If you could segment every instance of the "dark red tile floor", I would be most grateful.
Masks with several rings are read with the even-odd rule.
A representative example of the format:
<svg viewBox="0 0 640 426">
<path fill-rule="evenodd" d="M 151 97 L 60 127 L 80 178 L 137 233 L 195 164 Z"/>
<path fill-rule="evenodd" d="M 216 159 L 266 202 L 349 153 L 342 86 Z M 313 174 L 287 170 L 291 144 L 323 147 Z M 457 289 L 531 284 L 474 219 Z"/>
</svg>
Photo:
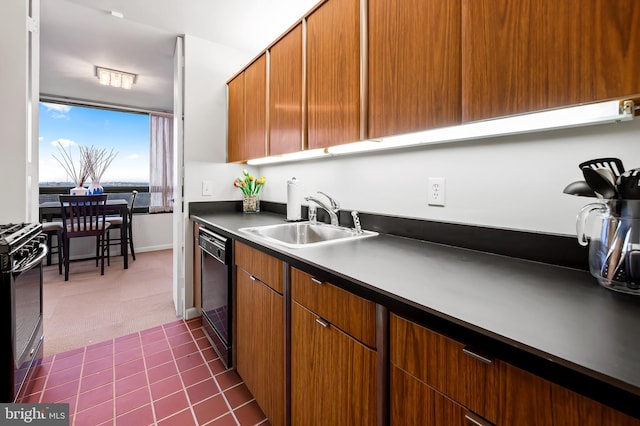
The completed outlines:
<svg viewBox="0 0 640 426">
<path fill-rule="evenodd" d="M 123 425 L 142 426 L 146 425 L 177 426 L 200 425 L 268 425 L 269 423 L 241 379 L 233 369 L 226 369 L 203 333 L 199 319 L 175 322 L 45 358 L 34 374 L 35 380 L 23 402 L 52 403 L 69 403 L 71 426 Z"/>
</svg>

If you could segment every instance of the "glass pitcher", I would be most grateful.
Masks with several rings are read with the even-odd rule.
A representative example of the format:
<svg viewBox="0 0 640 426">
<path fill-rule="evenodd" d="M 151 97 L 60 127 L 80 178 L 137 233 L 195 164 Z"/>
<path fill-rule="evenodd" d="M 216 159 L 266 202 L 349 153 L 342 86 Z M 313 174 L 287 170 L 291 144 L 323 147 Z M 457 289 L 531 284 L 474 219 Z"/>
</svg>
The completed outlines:
<svg viewBox="0 0 640 426">
<path fill-rule="evenodd" d="M 640 200 L 624 200 L 604 200 L 586 205 L 581 211 L 577 218 L 577 236 L 580 244 L 584 246 L 589 245 L 589 262 L 590 272 L 602 286 L 617 291 L 634 294 L 640 294 Z"/>
</svg>

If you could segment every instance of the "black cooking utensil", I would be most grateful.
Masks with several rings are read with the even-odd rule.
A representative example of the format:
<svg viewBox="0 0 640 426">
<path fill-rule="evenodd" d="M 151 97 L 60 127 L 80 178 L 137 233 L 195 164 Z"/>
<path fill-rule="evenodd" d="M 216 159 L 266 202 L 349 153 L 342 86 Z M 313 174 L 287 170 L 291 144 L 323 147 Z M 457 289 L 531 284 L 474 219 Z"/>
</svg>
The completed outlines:
<svg viewBox="0 0 640 426">
<path fill-rule="evenodd" d="M 596 197 L 595 192 L 591 188 L 586 181 L 582 180 L 583 181 L 576 181 L 569 184 L 563 189 L 563 193 L 569 194 L 570 195 L 592 197 Z"/>
<path fill-rule="evenodd" d="M 582 163 L 577 166 L 581 169 L 588 167 L 593 169 L 604 168 L 611 170 L 615 175 L 617 177 L 621 176 L 625 171 L 622 161 L 617 158 L 610 157 L 606 158 L 600 158 L 586 161 Z"/>
<path fill-rule="evenodd" d="M 619 177 L 617 181 L 617 188 L 620 195 L 620 198 L 625 199 L 636 200 L 640 200 L 640 169 L 636 168 L 637 169 L 631 169 L 625 172 Z"/>
<path fill-rule="evenodd" d="M 586 182 L 589 186 L 595 193 L 599 198 L 607 199 L 611 199 L 615 197 L 616 193 L 616 188 L 612 182 L 608 179 L 602 175 L 596 170 L 588 166 L 581 169 Z"/>
<path fill-rule="evenodd" d="M 627 287 L 632 290 L 636 290 L 640 289 L 640 250 L 638 249 L 636 244 L 632 244 L 630 250 L 627 255 L 626 264 L 626 269 Z"/>
</svg>

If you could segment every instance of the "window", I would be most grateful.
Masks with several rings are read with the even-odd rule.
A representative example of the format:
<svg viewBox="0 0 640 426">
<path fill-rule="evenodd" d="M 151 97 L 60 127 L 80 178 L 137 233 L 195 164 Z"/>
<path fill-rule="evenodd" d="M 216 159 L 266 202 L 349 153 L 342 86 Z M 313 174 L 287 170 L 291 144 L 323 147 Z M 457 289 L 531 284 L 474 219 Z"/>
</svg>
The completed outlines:
<svg viewBox="0 0 640 426">
<path fill-rule="evenodd" d="M 75 161 L 79 161 L 79 145 L 117 150 L 117 155 L 105 172 L 100 183 L 109 192 L 129 192 L 135 188 L 140 192 L 136 200 L 136 207 L 148 207 L 149 202 L 150 122 L 149 114 L 45 102 L 39 104 L 39 176 L 41 192 L 41 201 L 46 201 L 50 198 L 57 199 L 57 194 L 67 192 L 73 185 L 63 168 L 53 156 L 60 158 L 58 146 L 66 147 L 72 154 Z"/>
</svg>

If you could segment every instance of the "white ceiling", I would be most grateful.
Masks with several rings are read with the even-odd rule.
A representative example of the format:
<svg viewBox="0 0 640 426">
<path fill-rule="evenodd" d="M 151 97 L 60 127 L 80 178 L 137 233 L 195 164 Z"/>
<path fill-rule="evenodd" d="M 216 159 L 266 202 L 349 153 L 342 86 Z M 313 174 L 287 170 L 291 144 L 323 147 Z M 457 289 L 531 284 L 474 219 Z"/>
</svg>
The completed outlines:
<svg viewBox="0 0 640 426">
<path fill-rule="evenodd" d="M 171 111 L 173 107 L 173 54 L 176 36 L 186 34 L 245 51 L 249 57 L 255 56 L 314 6 L 319 0 L 40 0 L 40 93 L 44 95 L 155 110 Z M 99 85 L 93 69 L 96 65 L 139 74 L 132 91 Z M 123 19 L 112 16 L 111 10 L 124 14 Z"/>
</svg>

